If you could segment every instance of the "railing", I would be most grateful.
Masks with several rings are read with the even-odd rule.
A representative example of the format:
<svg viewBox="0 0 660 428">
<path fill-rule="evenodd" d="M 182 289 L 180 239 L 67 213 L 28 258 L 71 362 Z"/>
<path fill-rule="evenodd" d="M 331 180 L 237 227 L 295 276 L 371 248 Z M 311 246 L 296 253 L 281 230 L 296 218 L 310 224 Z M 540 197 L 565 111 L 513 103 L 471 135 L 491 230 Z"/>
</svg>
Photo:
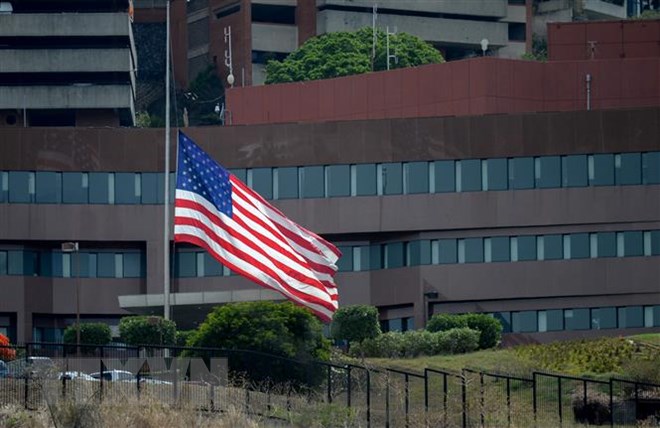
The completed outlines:
<svg viewBox="0 0 660 428">
<path fill-rule="evenodd" d="M 187 403 L 202 411 L 222 412 L 238 404 L 248 413 L 270 418 L 280 418 L 283 412 L 302 412 L 311 404 L 342 406 L 350 410 L 359 425 L 387 427 L 417 425 L 421 421 L 427 426 L 558 426 L 562 424 L 633 425 L 638 421 L 660 423 L 660 385 L 615 378 L 608 381 L 552 373 L 534 372 L 528 377 L 470 369 L 457 372 L 427 368 L 422 372 L 330 362 L 296 360 L 253 351 L 201 348 L 142 346 L 80 346 L 49 343 L 27 343 L 20 346 L 0 347 L 0 359 L 8 360 L 6 372 L 0 363 L 0 406 L 10 404 L 36 409 L 61 399 L 110 400 L 117 397 L 141 400 L 146 397 L 174 404 Z"/>
</svg>

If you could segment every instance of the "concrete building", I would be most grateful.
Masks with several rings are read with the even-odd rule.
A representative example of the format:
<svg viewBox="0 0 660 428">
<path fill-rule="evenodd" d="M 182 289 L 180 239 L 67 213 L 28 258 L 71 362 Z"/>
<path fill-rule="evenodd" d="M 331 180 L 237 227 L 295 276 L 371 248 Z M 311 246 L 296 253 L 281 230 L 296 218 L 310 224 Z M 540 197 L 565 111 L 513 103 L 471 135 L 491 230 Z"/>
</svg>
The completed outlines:
<svg viewBox="0 0 660 428">
<path fill-rule="evenodd" d="M 92 2 L 77 0 L 23 0 L 2 3 L 9 6 L 0 18 L 0 127 L 35 126 L 65 126 L 134 125 L 135 78 L 137 67 L 131 24 L 128 13 L 128 0 L 100 0 Z"/>
</svg>

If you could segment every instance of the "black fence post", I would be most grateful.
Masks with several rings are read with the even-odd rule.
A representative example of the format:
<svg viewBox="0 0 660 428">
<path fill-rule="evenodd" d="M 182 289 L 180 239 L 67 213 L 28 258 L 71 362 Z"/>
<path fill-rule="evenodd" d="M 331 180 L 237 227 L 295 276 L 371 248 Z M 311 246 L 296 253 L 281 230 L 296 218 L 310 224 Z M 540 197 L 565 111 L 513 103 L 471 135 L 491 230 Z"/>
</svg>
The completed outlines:
<svg viewBox="0 0 660 428">
<path fill-rule="evenodd" d="M 583 408 L 585 409 L 587 408 L 588 396 L 588 390 L 587 392 L 588 385 L 586 380 L 584 380 L 583 383 Z"/>
<path fill-rule="evenodd" d="M 428 413 L 429 409 L 429 395 L 428 390 L 429 386 L 428 377 L 428 371 L 425 367 L 424 372 L 424 398 L 425 412 Z"/>
<path fill-rule="evenodd" d="M 558 414 L 560 423 L 561 425 L 563 421 L 562 416 L 563 418 L 562 411 L 562 382 L 561 383 L 562 378 L 559 376 L 557 376 L 558 387 L 557 391 L 558 407 Z"/>
<path fill-rule="evenodd" d="M 351 368 L 349 365 L 347 368 L 347 407 L 351 408 L 351 401 L 352 383 Z"/>
<path fill-rule="evenodd" d="M 448 415 L 447 416 L 448 408 L 448 386 L 447 382 L 448 378 L 447 373 L 443 373 L 443 418 L 446 424 L 447 419 Z"/>
<path fill-rule="evenodd" d="M 332 382 L 331 371 L 332 367 L 329 365 L 327 365 L 327 399 L 329 404 L 333 403 L 332 402 Z"/>
<path fill-rule="evenodd" d="M 614 410 L 613 389 L 613 380 L 614 379 L 610 378 L 609 385 L 609 398 L 610 418 L 610 426 L 614 428 Z"/>
<path fill-rule="evenodd" d="M 24 405 L 25 409 L 28 409 L 29 393 L 29 380 L 28 365 L 30 353 L 30 344 L 28 343 L 26 344 L 25 361 L 25 369 L 23 373 L 21 373 L 24 379 Z"/>
<path fill-rule="evenodd" d="M 481 426 L 485 426 L 485 420 L 484 409 L 485 405 L 484 390 L 485 386 L 484 381 L 484 376 L 483 372 L 480 372 L 480 414 Z"/>
<path fill-rule="evenodd" d="M 99 361 L 100 367 L 100 382 L 99 397 L 99 401 L 102 402 L 103 398 L 104 375 L 104 367 L 103 363 L 104 353 L 104 347 L 101 347 L 100 357 Z"/>
<path fill-rule="evenodd" d="M 409 376 L 407 372 L 404 376 L 405 399 L 405 415 L 406 427 L 410 426 L 409 425 Z"/>
<path fill-rule="evenodd" d="M 637 422 L 638 418 L 638 410 L 639 390 L 639 385 L 636 381 L 634 384 L 635 405 L 635 419 Z"/>
<path fill-rule="evenodd" d="M 386 386 L 385 409 L 386 413 L 385 424 L 386 428 L 389 428 L 390 424 L 390 411 L 389 407 L 390 401 L 390 392 L 389 375 L 389 371 L 386 371 Z"/>
<path fill-rule="evenodd" d="M 371 421 L 371 389 L 370 372 L 367 368 L 366 371 L 366 398 L 367 404 L 366 402 L 367 408 L 367 426 L 368 428 L 372 425 L 370 425 Z"/>
<path fill-rule="evenodd" d="M 463 428 L 467 427 L 468 420 L 467 415 L 468 410 L 467 395 L 467 378 L 465 370 L 461 370 L 461 378 L 462 400 L 462 424 Z"/>
<path fill-rule="evenodd" d="M 506 379 L 507 403 L 507 416 L 508 426 L 511 426 L 511 412 L 512 414 L 511 407 L 511 394 L 510 383 L 510 379 L 508 376 Z"/>
<path fill-rule="evenodd" d="M 535 424 L 536 424 L 537 416 L 537 372 L 533 372 L 532 383 L 533 405 L 533 411 Z"/>
</svg>

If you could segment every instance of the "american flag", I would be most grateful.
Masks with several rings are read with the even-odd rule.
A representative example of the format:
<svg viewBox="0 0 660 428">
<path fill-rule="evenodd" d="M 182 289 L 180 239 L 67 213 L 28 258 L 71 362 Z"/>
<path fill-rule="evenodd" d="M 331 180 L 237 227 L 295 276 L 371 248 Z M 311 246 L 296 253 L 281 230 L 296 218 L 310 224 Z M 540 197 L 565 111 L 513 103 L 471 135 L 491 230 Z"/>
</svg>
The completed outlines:
<svg viewBox="0 0 660 428">
<path fill-rule="evenodd" d="M 217 163 L 190 139 L 179 132 L 177 180 L 175 197 L 174 236 L 175 242 L 187 242 L 203 248 L 228 268 L 264 287 L 278 291 L 287 298 L 310 309 L 323 320 L 330 321 L 338 306 L 338 296 L 333 277 L 337 269 L 335 263 L 342 254 L 335 246 L 290 220 L 258 194 Z"/>
</svg>

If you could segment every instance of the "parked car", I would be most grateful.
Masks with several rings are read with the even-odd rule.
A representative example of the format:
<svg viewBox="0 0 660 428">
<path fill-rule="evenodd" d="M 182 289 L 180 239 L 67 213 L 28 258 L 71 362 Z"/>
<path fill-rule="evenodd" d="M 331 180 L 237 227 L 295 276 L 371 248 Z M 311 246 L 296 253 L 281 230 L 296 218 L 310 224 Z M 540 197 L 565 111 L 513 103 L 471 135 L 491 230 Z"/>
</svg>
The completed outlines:
<svg viewBox="0 0 660 428">
<path fill-rule="evenodd" d="M 6 378 L 8 375 L 8 369 L 6 364 L 4 361 L 0 360 L 0 379 L 2 378 Z"/>
<path fill-rule="evenodd" d="M 100 380 L 88 374 L 82 372 L 76 371 L 67 371 L 59 374 L 58 380 L 77 380 L 92 381 L 97 382 Z"/>
<path fill-rule="evenodd" d="M 27 358 L 22 358 L 11 361 L 7 364 L 7 377 L 12 378 L 20 378 L 40 376 L 46 376 L 55 372 L 55 366 L 52 360 L 47 357 L 32 356 Z"/>
<path fill-rule="evenodd" d="M 128 371 L 120 370 L 109 370 L 102 373 L 102 377 L 104 381 L 119 382 L 137 382 L 137 376 L 132 373 Z M 140 376 L 140 383 L 149 384 L 171 385 L 172 382 L 149 378 L 150 377 Z M 98 380 L 101 379 L 101 372 L 91 373 L 91 377 Z"/>
</svg>

